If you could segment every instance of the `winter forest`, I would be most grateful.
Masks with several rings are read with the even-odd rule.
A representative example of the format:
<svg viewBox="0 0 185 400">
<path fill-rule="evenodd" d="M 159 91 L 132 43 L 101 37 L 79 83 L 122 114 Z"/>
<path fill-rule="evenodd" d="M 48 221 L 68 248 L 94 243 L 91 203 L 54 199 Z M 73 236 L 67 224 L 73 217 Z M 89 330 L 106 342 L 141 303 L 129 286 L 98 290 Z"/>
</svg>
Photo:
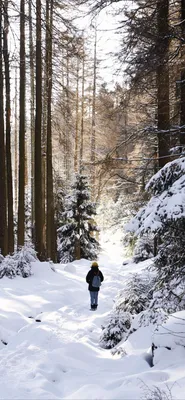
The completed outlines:
<svg viewBox="0 0 185 400">
<path fill-rule="evenodd" d="M 185 0 L 0 0 L 0 277 L 0 398 L 4 399 L 125 400 L 185 400 L 185 147 Z M 87 280 L 88 271 L 93 272 L 93 264 L 104 277 L 98 290 L 97 304 L 92 309 L 92 283 Z"/>
</svg>

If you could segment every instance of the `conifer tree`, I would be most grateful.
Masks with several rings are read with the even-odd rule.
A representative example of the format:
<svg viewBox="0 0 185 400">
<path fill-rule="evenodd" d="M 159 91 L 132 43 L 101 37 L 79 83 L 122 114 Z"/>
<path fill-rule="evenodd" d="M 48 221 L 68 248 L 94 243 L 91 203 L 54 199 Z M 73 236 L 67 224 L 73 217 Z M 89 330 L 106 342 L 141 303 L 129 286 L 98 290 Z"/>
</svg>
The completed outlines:
<svg viewBox="0 0 185 400">
<path fill-rule="evenodd" d="M 58 257 L 60 262 L 66 263 L 77 259 L 84 258 L 91 260 L 96 258 L 98 253 L 99 245 L 97 241 L 93 236 L 93 231 L 98 230 L 93 223 L 92 217 L 96 214 L 95 204 L 90 201 L 90 192 L 86 176 L 82 174 L 76 174 L 76 178 L 73 186 L 72 187 L 72 194 L 67 199 L 66 204 L 66 208 L 63 214 L 66 221 L 67 222 L 58 229 Z"/>
<path fill-rule="evenodd" d="M 185 169 L 185 156 L 168 163 L 151 178 L 146 187 L 147 191 L 153 195 L 145 206 L 139 210 L 137 214 L 130 222 L 127 226 L 127 230 L 141 236 L 150 233 L 154 234 L 157 239 L 160 240 L 159 250 L 157 255 L 154 259 L 154 268 L 157 274 L 156 281 L 160 290 L 164 290 L 168 287 L 167 293 L 165 294 L 166 298 L 171 296 L 172 292 L 176 291 L 176 297 L 181 301 L 184 296 L 184 282 L 185 246 L 184 236 L 185 226 L 185 214 L 184 195 L 185 179 L 184 175 Z"/>
</svg>

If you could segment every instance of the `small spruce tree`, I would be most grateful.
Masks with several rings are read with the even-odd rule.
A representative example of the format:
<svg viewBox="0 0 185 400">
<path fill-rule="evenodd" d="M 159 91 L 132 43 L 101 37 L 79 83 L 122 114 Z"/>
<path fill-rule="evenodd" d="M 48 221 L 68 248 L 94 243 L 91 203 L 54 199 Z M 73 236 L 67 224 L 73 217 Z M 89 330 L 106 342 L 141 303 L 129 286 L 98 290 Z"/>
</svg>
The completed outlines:
<svg viewBox="0 0 185 400">
<path fill-rule="evenodd" d="M 60 262 L 63 263 L 71 262 L 77 259 L 84 258 L 91 260 L 96 259 L 99 248 L 99 244 L 93 235 L 93 232 L 98 230 L 93 221 L 93 216 L 96 215 L 96 209 L 95 204 L 90 201 L 90 192 L 86 176 L 82 174 L 76 174 L 75 182 L 72 187 L 72 194 L 66 198 L 65 210 L 63 214 L 65 222 L 58 230 L 58 257 Z"/>
</svg>

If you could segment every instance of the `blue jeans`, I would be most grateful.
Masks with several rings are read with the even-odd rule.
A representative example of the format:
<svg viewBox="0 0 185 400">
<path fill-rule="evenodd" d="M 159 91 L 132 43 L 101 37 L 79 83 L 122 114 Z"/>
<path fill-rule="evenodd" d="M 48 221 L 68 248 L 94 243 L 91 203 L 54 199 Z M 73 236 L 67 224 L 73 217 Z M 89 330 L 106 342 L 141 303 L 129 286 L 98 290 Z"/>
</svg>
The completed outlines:
<svg viewBox="0 0 185 400">
<path fill-rule="evenodd" d="M 90 291 L 91 306 L 92 305 L 96 305 L 97 307 L 98 303 L 98 291 Z"/>
</svg>

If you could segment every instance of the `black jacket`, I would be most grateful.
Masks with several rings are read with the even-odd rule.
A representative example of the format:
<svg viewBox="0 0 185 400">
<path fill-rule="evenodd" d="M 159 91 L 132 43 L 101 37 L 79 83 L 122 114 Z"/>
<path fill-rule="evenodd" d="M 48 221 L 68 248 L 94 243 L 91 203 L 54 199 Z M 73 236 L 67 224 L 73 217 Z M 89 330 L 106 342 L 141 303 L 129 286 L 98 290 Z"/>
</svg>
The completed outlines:
<svg viewBox="0 0 185 400">
<path fill-rule="evenodd" d="M 98 274 L 101 280 L 101 283 L 104 279 L 104 277 L 102 273 L 98 268 L 99 267 L 91 267 L 91 268 L 88 273 L 86 277 L 86 282 L 89 284 L 88 289 L 90 291 L 99 291 L 99 288 L 96 288 L 92 286 L 92 281 L 94 276 Z"/>
</svg>

